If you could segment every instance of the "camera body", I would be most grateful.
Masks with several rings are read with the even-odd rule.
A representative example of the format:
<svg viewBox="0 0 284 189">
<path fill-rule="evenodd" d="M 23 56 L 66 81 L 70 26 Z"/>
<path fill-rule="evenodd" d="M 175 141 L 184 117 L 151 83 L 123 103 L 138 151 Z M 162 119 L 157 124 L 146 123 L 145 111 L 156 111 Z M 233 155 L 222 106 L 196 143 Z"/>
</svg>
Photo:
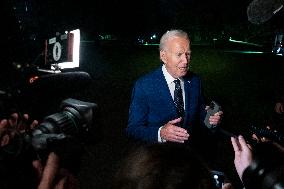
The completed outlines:
<svg viewBox="0 0 284 189">
<path fill-rule="evenodd" d="M 73 153 L 73 156 L 77 155 L 80 156 L 80 146 L 82 141 L 89 135 L 89 131 L 92 129 L 94 116 L 98 105 L 94 103 L 81 101 L 76 99 L 69 98 L 62 101 L 60 107 L 61 111 L 48 116 L 44 118 L 42 122 L 34 129 L 24 133 L 19 132 L 16 128 L 11 128 L 6 131 L 9 135 L 14 136 L 8 144 L 1 148 L 0 155 L 0 159 L 5 160 L 14 159 L 18 159 L 26 155 L 28 150 L 33 152 L 27 154 L 38 154 L 36 155 L 32 155 L 25 159 L 29 159 L 31 161 L 37 156 L 43 159 L 48 158 L 44 156 L 46 156 L 52 151 L 58 152 L 62 154 L 66 152 Z"/>
<path fill-rule="evenodd" d="M 9 136 L 10 138 L 9 143 L 0 147 L 0 164 L 1 168 L 0 173 L 0 188 L 37 188 L 38 183 L 36 171 L 32 165 L 33 160 L 40 160 L 44 165 L 50 152 L 55 152 L 60 159 L 60 167 L 65 169 L 74 175 L 78 174 L 80 170 L 80 164 L 84 150 L 82 143 L 86 141 L 81 140 L 89 136 L 92 130 L 94 114 L 96 110 L 97 106 L 95 103 L 86 102 L 70 98 L 62 101 L 60 106 L 62 111 L 45 117 L 41 123 L 34 130 L 29 130 L 29 126 L 27 123 L 26 132 L 22 133 L 15 127 L 9 127 L 5 130 L 1 130 L 1 136 Z M 26 121 L 20 119 L 18 121 Z"/>
</svg>

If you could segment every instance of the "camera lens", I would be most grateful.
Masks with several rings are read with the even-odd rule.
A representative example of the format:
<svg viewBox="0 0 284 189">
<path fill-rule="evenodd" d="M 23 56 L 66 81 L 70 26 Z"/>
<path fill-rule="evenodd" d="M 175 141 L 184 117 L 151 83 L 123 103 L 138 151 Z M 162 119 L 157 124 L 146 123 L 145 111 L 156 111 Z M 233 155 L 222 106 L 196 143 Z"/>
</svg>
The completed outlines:
<svg viewBox="0 0 284 189">
<path fill-rule="evenodd" d="M 93 121 L 93 116 L 94 110 L 93 110 L 96 106 L 96 104 L 88 102 L 85 102 L 74 99 L 67 99 L 62 102 L 61 107 L 63 109 L 61 112 L 57 113 L 47 116 L 39 126 L 33 131 L 32 136 L 32 143 L 35 148 L 38 149 L 46 148 L 47 144 L 46 144 L 50 139 L 55 140 L 59 140 L 63 139 L 67 137 L 73 137 L 82 135 L 88 131 Z"/>
</svg>

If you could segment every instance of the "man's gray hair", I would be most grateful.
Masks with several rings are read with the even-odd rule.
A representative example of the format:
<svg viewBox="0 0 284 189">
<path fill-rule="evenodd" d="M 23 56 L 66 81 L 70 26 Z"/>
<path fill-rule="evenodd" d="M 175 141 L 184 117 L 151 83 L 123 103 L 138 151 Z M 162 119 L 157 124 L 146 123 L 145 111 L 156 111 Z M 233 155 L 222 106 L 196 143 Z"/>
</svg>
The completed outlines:
<svg viewBox="0 0 284 189">
<path fill-rule="evenodd" d="M 167 31 L 165 34 L 164 33 L 160 40 L 159 48 L 160 52 L 162 49 L 163 51 L 165 47 L 167 42 L 170 38 L 177 37 L 185 38 L 188 39 L 189 43 L 190 41 L 190 39 L 188 35 L 185 31 L 181 30 L 174 29 L 172 30 Z"/>
</svg>

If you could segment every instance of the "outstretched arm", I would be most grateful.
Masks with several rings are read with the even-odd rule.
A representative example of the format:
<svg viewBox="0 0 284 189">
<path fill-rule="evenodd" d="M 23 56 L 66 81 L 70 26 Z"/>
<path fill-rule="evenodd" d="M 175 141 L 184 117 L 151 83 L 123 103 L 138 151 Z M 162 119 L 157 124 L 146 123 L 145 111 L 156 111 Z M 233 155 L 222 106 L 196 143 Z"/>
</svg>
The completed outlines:
<svg viewBox="0 0 284 189">
<path fill-rule="evenodd" d="M 234 151 L 235 155 L 234 159 L 234 163 L 235 167 L 240 179 L 242 179 L 242 176 L 245 169 L 251 164 L 252 160 L 252 152 L 249 145 L 246 142 L 243 136 L 242 137 L 241 135 L 236 138 L 237 137 L 231 137 L 231 141 Z"/>
</svg>

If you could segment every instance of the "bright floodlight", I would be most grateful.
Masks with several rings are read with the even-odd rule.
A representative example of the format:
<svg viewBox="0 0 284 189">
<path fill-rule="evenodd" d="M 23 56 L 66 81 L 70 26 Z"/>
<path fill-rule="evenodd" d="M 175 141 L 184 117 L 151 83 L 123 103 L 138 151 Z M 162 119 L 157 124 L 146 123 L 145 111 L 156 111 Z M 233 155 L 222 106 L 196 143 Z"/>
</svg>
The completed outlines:
<svg viewBox="0 0 284 189">
<path fill-rule="evenodd" d="M 47 40 L 46 39 L 45 58 L 45 66 L 50 67 L 47 69 L 55 70 L 59 70 L 67 68 L 74 68 L 79 67 L 79 60 L 80 38 L 80 29 L 75 29 L 77 30 L 67 31 L 63 34 L 62 35 L 58 34 L 54 37 Z"/>
<path fill-rule="evenodd" d="M 74 30 L 73 30 L 68 33 L 72 33 L 74 37 L 73 36 L 73 41 L 72 56 L 73 54 L 72 59 L 73 60 L 69 62 L 65 62 L 59 63 L 58 64 L 59 69 L 72 68 L 79 67 L 79 57 L 80 41 L 80 30 L 78 29 Z"/>
</svg>

